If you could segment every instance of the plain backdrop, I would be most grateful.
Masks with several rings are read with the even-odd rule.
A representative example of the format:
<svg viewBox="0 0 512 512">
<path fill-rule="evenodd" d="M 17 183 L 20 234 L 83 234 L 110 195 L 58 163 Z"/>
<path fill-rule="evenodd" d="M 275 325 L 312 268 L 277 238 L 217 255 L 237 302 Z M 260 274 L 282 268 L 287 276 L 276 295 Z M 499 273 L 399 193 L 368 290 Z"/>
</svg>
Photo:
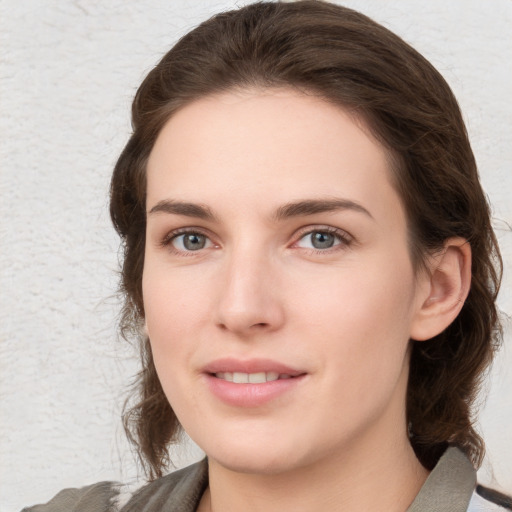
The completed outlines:
<svg viewBox="0 0 512 512">
<path fill-rule="evenodd" d="M 118 242 L 108 220 L 108 187 L 112 167 L 130 132 L 129 105 L 142 78 L 181 35 L 214 13 L 247 3 L 243 1 L 137 0 L 0 0 L 0 318 L 0 512 L 17 511 L 25 505 L 46 501 L 62 488 L 108 479 L 137 483 L 138 471 L 124 438 L 119 417 L 126 388 L 137 368 L 135 350 L 116 338 Z M 512 136 L 512 0 L 348 0 L 342 3 L 366 13 L 403 37 L 433 62 L 453 87 L 464 113 L 483 182 L 493 207 L 496 227 L 506 266 L 500 305 L 505 314 L 512 315 Z M 506 343 L 490 374 L 482 400 L 480 427 L 487 442 L 488 456 L 479 477 L 484 481 L 512 491 L 512 374 L 511 321 L 505 319 Z M 173 456 L 179 466 L 201 457 L 201 453 L 189 444 Z"/>
</svg>

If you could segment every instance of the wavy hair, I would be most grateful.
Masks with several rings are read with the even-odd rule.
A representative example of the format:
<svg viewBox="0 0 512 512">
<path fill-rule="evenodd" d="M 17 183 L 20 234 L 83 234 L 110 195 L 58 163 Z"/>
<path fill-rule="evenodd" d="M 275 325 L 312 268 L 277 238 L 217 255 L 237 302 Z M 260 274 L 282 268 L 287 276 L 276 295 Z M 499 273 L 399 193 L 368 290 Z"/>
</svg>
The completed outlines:
<svg viewBox="0 0 512 512">
<path fill-rule="evenodd" d="M 185 35 L 148 74 L 137 92 L 132 106 L 133 133 L 116 164 L 112 178 L 110 211 L 113 223 L 121 238 L 123 251 L 121 288 L 125 300 L 120 327 L 124 337 L 140 341 L 142 368 L 124 416 L 126 432 L 136 447 L 149 479 L 161 476 L 169 462 L 168 445 L 179 438 L 180 425 L 159 383 L 148 338 L 141 334 L 144 315 L 142 292 L 146 219 L 145 204 L 146 186 L 145 171 L 147 159 L 162 127 L 178 109 L 198 98 L 228 89 L 250 87 L 295 87 L 315 94 L 360 116 L 391 154 L 393 181 L 407 213 L 411 259 L 417 269 L 450 237 L 464 237 L 472 248 L 472 285 L 461 313 L 445 331 L 429 341 L 413 342 L 406 408 L 411 443 L 422 465 L 431 469 L 448 444 L 457 445 L 479 466 L 485 448 L 473 425 L 475 402 L 483 375 L 501 341 L 501 330 L 495 302 L 500 282 L 502 265 L 497 242 L 491 226 L 489 207 L 479 181 L 476 164 L 457 102 L 445 80 L 426 59 L 396 35 L 364 15 L 347 8 L 320 1 L 299 1 L 291 3 L 262 2 L 216 15 Z"/>
</svg>

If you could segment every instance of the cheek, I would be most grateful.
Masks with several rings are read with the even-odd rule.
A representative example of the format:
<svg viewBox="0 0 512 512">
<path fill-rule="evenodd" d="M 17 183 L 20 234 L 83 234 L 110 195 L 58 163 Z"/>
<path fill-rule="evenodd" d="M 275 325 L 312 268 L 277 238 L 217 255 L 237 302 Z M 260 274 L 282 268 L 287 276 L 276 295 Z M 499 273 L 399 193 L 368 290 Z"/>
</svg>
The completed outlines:
<svg viewBox="0 0 512 512">
<path fill-rule="evenodd" d="M 165 332 L 176 334 L 182 330 L 186 331 L 194 320 L 202 317 L 197 313 L 205 308 L 205 283 L 203 279 L 199 279 L 195 271 L 182 272 L 174 272 L 156 258 L 156 263 L 150 255 L 146 260 L 143 275 L 142 283 L 143 299 L 147 325 L 150 335 L 159 335 Z"/>
<path fill-rule="evenodd" d="M 293 295 L 297 296 L 296 303 L 311 321 L 313 325 L 322 325 L 336 323 L 348 326 L 358 326 L 358 329 L 371 331 L 376 328 L 394 325 L 398 328 L 402 327 L 406 328 L 414 297 L 414 280 L 412 271 L 408 266 L 408 259 L 402 260 L 403 264 L 390 262 L 386 264 L 381 260 L 379 265 L 372 261 L 363 261 L 348 265 L 343 268 L 335 268 L 323 276 L 313 276 L 309 279 L 304 275 L 295 282 L 302 283 L 295 288 Z"/>
<path fill-rule="evenodd" d="M 143 295 L 147 329 L 156 370 L 166 396 L 176 413 L 180 413 L 180 421 L 183 422 L 182 411 L 201 411 L 198 395 L 185 391 L 190 388 L 191 363 L 198 344 L 197 339 L 198 325 L 205 316 L 207 307 L 203 294 L 199 294 L 193 279 L 181 278 L 166 271 L 148 267 L 143 274 Z"/>
<path fill-rule="evenodd" d="M 346 373 L 362 379 L 371 377 L 372 381 L 380 378 L 385 379 L 391 368 L 395 376 L 401 370 L 407 350 L 413 309 L 414 289 L 414 277 L 408 258 L 398 258 L 393 254 L 386 263 L 380 255 L 378 267 L 375 261 L 369 261 L 333 272 L 325 281 L 325 287 L 311 287 L 296 294 L 302 297 L 296 305 L 301 309 L 296 312 L 296 318 L 301 318 L 299 331 L 310 333 L 308 337 L 316 339 L 317 349 L 332 355 Z"/>
<path fill-rule="evenodd" d="M 193 333 L 198 331 L 198 326 L 207 316 L 208 306 L 206 302 L 206 295 L 192 276 L 172 273 L 168 270 L 149 265 L 144 269 L 143 280 L 143 296 L 147 328 L 156 367 L 163 384 L 174 375 L 185 367 L 184 362 L 194 350 L 195 346 Z"/>
<path fill-rule="evenodd" d="M 344 282 L 332 287 L 328 300 L 323 300 L 323 307 L 315 306 L 313 300 L 309 305 L 309 318 L 314 320 L 316 329 L 310 330 L 311 322 L 303 324 L 302 331 L 309 334 L 308 338 L 316 340 L 315 352 L 324 354 L 319 362 L 322 389 L 317 395 L 330 416 L 324 423 L 333 427 L 329 429 L 335 438 L 340 423 L 350 428 L 363 425 L 377 417 L 393 403 L 400 409 L 405 393 L 408 370 L 409 322 L 410 308 L 409 303 L 410 289 L 402 284 L 409 279 L 390 279 L 386 276 L 376 275 L 369 279 L 368 273 L 359 275 L 354 271 L 345 276 Z"/>
</svg>

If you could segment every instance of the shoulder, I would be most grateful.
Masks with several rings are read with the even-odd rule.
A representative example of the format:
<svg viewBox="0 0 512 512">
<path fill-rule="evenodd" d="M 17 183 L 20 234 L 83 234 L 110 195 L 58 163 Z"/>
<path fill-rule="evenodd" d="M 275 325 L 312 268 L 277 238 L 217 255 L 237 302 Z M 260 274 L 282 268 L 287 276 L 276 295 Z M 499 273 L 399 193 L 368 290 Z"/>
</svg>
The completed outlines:
<svg viewBox="0 0 512 512">
<path fill-rule="evenodd" d="M 512 498 L 491 489 L 478 485 L 472 496 L 468 509 L 468 512 L 504 512 L 512 510 Z"/>
<path fill-rule="evenodd" d="M 459 449 L 455 447 L 449 447 L 439 460 L 407 512 L 430 512 L 434 510 L 438 512 L 504 512 L 512 510 L 512 503 L 508 497 L 497 492 L 478 485 L 476 481 L 476 471 L 473 465 L 466 455 Z"/>
<path fill-rule="evenodd" d="M 208 468 L 206 458 L 202 461 L 167 475 L 148 484 L 135 493 L 125 506 L 120 510 L 122 512 L 195 512 L 203 493 L 208 484 Z"/>
<path fill-rule="evenodd" d="M 67 489 L 60 492 L 47 503 L 24 508 L 21 512 L 165 512 L 194 512 L 206 487 L 208 479 L 207 462 L 205 460 L 172 473 L 147 484 L 134 493 L 127 493 L 126 487 L 114 482 L 101 482 L 81 488 Z"/>
<path fill-rule="evenodd" d="M 81 488 L 72 488 L 63 490 L 47 503 L 24 508 L 21 512 L 115 512 L 117 509 L 117 504 L 121 486 L 113 482 L 101 482 Z"/>
</svg>

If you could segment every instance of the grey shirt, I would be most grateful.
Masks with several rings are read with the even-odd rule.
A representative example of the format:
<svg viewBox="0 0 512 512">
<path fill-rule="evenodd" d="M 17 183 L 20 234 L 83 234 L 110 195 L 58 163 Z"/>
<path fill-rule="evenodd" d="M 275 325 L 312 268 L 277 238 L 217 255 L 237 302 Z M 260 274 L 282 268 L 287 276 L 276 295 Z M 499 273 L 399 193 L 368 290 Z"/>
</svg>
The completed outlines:
<svg viewBox="0 0 512 512">
<path fill-rule="evenodd" d="M 21 512 L 195 512 L 202 495 L 208 484 L 208 470 L 206 458 L 200 462 L 149 483 L 130 496 L 123 498 L 123 486 L 112 482 L 102 482 L 78 489 L 67 489 L 62 491 L 46 504 L 26 508 Z M 409 508 L 407 512 L 501 512 L 508 510 L 480 497 L 475 491 L 476 481 L 476 472 L 470 461 L 458 448 L 450 447 L 441 458 Z"/>
</svg>

